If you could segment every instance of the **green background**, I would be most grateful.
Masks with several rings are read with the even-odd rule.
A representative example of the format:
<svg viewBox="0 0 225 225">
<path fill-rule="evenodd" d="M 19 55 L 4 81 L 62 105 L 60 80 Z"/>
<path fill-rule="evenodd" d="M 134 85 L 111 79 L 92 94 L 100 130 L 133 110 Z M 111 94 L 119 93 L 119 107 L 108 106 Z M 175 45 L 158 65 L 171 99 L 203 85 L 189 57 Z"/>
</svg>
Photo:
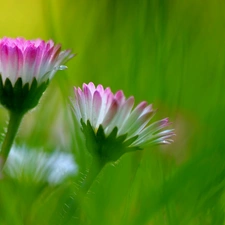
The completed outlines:
<svg viewBox="0 0 225 225">
<path fill-rule="evenodd" d="M 22 175 L 16 179 L 6 178 L 0 182 L 0 224 L 20 225 L 25 224 L 89 224 L 170 225 L 190 225 L 225 224 L 224 219 L 225 197 L 224 193 L 225 181 L 225 124 L 224 120 L 225 108 L 224 79 L 225 69 L 225 2 L 217 0 L 198 1 L 194 0 L 181 1 L 175 0 L 101 0 L 97 1 L 85 0 L 20 1 L 11 0 L 1 2 L 0 27 L 0 36 L 16 37 L 20 36 L 30 39 L 41 38 L 46 40 L 52 39 L 57 43 L 62 43 L 63 49 L 69 48 L 78 55 L 67 64 L 68 69 L 57 73 L 41 100 L 39 106 L 25 116 L 16 140 L 16 144 L 28 148 L 42 148 L 47 152 L 58 150 L 72 153 L 80 169 L 80 173 L 56 186 L 36 181 L 30 176 Z M 115 164 L 106 166 L 86 197 L 82 201 L 80 219 L 74 218 L 76 205 L 80 197 L 76 195 L 77 185 L 88 167 L 90 160 L 76 126 L 73 121 L 69 98 L 74 96 L 72 86 L 79 86 L 90 81 L 105 86 L 110 86 L 113 92 L 122 89 L 127 97 L 131 95 L 135 96 L 136 103 L 146 100 L 159 110 L 154 120 L 169 117 L 176 132 L 174 143 L 169 146 L 159 146 L 147 148 L 143 151 L 126 154 Z M 5 109 L 0 108 L 0 129 L 3 134 L 8 116 Z"/>
</svg>

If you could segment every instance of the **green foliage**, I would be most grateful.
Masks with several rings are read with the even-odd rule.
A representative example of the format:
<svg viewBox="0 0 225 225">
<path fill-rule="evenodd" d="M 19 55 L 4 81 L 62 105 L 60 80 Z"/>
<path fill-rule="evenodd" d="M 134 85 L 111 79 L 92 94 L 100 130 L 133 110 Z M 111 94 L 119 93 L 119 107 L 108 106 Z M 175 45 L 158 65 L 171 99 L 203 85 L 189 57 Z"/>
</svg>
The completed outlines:
<svg viewBox="0 0 225 225">
<path fill-rule="evenodd" d="M 1 35 L 50 38 L 63 44 L 63 48 L 71 48 L 78 55 L 69 62 L 67 71 L 58 72 L 49 85 L 36 110 L 29 113 L 25 117 L 16 140 L 17 145 L 26 143 L 27 147 L 43 147 L 46 152 L 61 151 L 72 152 L 79 168 L 79 172 L 58 184 L 42 183 L 17 178 L 7 177 L 1 180 L 0 189 L 0 224 L 12 225 L 33 224 L 52 224 L 145 225 L 149 224 L 160 225 L 180 225 L 225 224 L 224 212 L 225 188 L 224 114 L 225 110 L 224 80 L 225 57 L 224 2 L 218 0 L 212 1 L 143 0 L 139 1 L 128 0 L 72 1 L 49 0 L 40 2 L 38 8 L 31 9 L 30 4 L 18 6 L 18 12 L 13 18 L 23 14 L 27 17 L 9 24 L 7 30 L 1 29 Z M 69 104 L 69 96 L 73 97 L 73 87 L 89 81 L 111 87 L 114 92 L 122 88 L 126 96 L 134 95 L 137 103 L 142 100 L 146 100 L 158 109 L 155 120 L 169 116 L 177 135 L 172 145 L 154 147 L 126 154 L 114 165 L 106 165 L 104 169 L 85 196 L 79 190 L 86 173 L 91 163 L 79 126 L 74 122 Z M 28 24 L 28 20 L 37 22 L 37 17 L 27 18 L 28 10 L 40 12 L 38 25 Z M 2 108 L 0 122 L 3 133 L 6 118 Z M 22 27 L 20 33 L 14 33 L 14 28 Z M 10 11 L 10 7 L 2 13 Z"/>
</svg>

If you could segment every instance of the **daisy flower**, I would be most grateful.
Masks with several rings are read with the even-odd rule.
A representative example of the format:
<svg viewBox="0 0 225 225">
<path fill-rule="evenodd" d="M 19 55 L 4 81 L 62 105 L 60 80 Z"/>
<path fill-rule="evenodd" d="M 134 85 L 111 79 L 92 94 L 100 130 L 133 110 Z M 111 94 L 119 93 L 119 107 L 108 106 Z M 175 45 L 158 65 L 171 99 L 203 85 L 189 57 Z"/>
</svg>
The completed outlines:
<svg viewBox="0 0 225 225">
<path fill-rule="evenodd" d="M 134 98 L 133 96 L 126 98 L 121 90 L 113 94 L 109 87 L 104 89 L 102 85 L 98 85 L 96 88 L 92 82 L 88 84 L 83 84 L 83 89 L 74 87 L 75 97 L 75 101 L 73 104 L 73 108 L 75 116 L 78 121 L 85 136 L 87 147 L 91 154 L 105 159 L 108 161 L 115 161 L 126 152 L 137 150 L 153 144 L 169 144 L 174 140 L 170 139 L 175 135 L 172 129 L 164 129 L 170 125 L 168 118 L 167 118 L 151 123 L 149 122 L 155 113 L 151 105 L 144 101 L 134 107 Z"/>
<path fill-rule="evenodd" d="M 11 111 L 22 112 L 22 113 L 36 106 L 42 94 L 45 90 L 49 81 L 57 71 L 66 69 L 64 63 L 74 56 L 70 50 L 61 51 L 61 45 L 59 44 L 55 45 L 52 39 L 46 42 L 40 39 L 32 40 L 26 40 L 22 38 L 13 39 L 4 37 L 6 38 L 0 39 L 0 100 L 1 104 Z"/>
</svg>

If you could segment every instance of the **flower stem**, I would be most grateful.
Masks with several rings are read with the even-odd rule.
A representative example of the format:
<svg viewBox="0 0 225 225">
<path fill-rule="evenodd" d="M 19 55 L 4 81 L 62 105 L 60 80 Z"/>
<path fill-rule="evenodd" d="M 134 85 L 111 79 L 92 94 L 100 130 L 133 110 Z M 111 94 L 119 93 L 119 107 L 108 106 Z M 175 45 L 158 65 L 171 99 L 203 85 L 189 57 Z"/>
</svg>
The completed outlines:
<svg viewBox="0 0 225 225">
<path fill-rule="evenodd" d="M 103 168 L 105 166 L 106 162 L 103 160 L 94 160 L 94 158 L 91 166 L 92 167 L 90 167 L 85 179 L 82 186 L 81 185 L 81 190 L 85 195 L 88 192 L 96 178 Z"/>
<path fill-rule="evenodd" d="M 0 171 L 2 170 L 8 157 L 10 150 L 12 146 L 13 142 L 18 130 L 20 124 L 24 114 L 18 113 L 17 113 L 10 111 L 9 114 L 9 122 L 7 132 L 5 136 L 4 140 L 1 147 L 0 158 Z"/>
<path fill-rule="evenodd" d="M 92 164 L 86 174 L 86 175 L 82 181 L 82 183 L 77 193 L 76 192 L 76 197 L 78 201 L 75 205 L 75 209 L 73 209 L 74 216 L 71 220 L 70 223 L 73 219 L 73 223 L 76 224 L 82 224 L 82 206 L 84 202 L 86 196 L 92 185 L 104 167 L 106 163 L 106 161 L 93 158 Z M 68 211 L 66 211 L 70 208 L 65 209 L 64 207 L 63 214 L 64 212 L 64 218 L 66 213 L 70 215 Z"/>
</svg>

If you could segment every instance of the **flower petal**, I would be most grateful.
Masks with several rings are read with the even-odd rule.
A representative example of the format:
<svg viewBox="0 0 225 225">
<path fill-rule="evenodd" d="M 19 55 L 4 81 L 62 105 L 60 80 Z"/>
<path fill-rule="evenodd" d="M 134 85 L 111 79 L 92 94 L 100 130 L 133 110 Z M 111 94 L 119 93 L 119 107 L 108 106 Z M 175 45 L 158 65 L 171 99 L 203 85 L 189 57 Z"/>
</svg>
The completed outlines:
<svg viewBox="0 0 225 225">
<path fill-rule="evenodd" d="M 74 56 L 71 52 L 71 50 L 61 51 L 61 45 L 54 45 L 53 41 L 44 42 L 44 41 L 40 39 L 32 40 L 26 40 L 22 38 L 10 39 L 12 38 L 4 38 L 0 39 L 0 70 L 3 82 L 4 83 L 5 79 L 9 78 L 13 86 L 14 85 L 18 77 L 22 77 L 23 84 L 27 83 L 31 84 L 31 83 L 35 77 L 39 83 L 45 82 L 47 80 L 52 78 L 56 71 L 61 69 L 61 64 L 64 63 Z"/>
<path fill-rule="evenodd" d="M 96 90 L 94 93 L 93 97 L 93 101 L 92 106 L 93 106 L 92 113 L 92 125 L 95 129 L 96 128 L 100 125 L 99 122 L 99 117 L 102 105 L 102 99 L 100 93 Z"/>
<path fill-rule="evenodd" d="M 113 119 L 115 116 L 118 110 L 118 103 L 114 98 L 108 110 L 102 123 L 102 125 L 105 129 L 113 120 Z"/>
</svg>

